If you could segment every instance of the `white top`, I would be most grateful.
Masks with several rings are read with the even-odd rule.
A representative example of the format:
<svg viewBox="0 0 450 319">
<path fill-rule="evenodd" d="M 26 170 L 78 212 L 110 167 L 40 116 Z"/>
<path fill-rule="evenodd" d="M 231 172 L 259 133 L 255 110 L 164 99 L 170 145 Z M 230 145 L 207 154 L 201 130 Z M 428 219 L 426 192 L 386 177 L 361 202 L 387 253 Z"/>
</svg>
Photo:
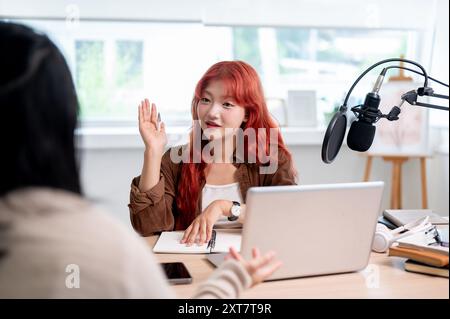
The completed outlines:
<svg viewBox="0 0 450 319">
<path fill-rule="evenodd" d="M 212 201 L 220 199 L 225 200 L 236 201 L 240 203 L 243 202 L 240 190 L 239 183 L 235 182 L 230 184 L 218 185 L 205 184 L 205 185 L 202 191 L 202 212 Z M 217 226 L 236 226 L 237 222 L 229 222 L 226 216 L 222 216 L 215 224 Z"/>
</svg>

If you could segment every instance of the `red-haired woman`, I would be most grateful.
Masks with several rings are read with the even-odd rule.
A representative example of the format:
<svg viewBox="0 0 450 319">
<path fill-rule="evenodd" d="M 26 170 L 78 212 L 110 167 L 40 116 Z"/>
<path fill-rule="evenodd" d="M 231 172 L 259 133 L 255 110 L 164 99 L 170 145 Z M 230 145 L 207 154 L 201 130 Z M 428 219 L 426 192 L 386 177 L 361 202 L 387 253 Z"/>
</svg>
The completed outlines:
<svg viewBox="0 0 450 319">
<path fill-rule="evenodd" d="M 164 151 L 167 140 L 164 123 L 159 123 L 155 104 L 150 105 L 147 99 L 139 105 L 139 130 L 145 144 L 144 163 L 141 175 L 132 180 L 129 205 L 131 221 L 135 230 L 145 237 L 156 232 L 171 230 L 185 230 L 182 242 L 188 244 L 209 242 L 214 224 L 244 223 L 246 194 L 249 187 L 258 186 L 291 185 L 296 183 L 296 175 L 291 156 L 283 141 L 278 127 L 271 117 L 266 105 L 261 83 L 255 70 L 245 62 L 237 61 L 223 61 L 215 64 L 207 70 L 196 86 L 192 106 L 193 126 L 188 144 Z"/>
</svg>

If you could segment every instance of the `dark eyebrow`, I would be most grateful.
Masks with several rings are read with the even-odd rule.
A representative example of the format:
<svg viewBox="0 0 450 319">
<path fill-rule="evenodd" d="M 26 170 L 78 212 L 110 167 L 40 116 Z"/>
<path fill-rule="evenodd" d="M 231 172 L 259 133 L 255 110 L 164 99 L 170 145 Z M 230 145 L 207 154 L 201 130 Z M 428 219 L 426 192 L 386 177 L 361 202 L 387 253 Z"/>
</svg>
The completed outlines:
<svg viewBox="0 0 450 319">
<path fill-rule="evenodd" d="M 235 101 L 235 98 L 232 96 L 227 95 L 225 96 L 220 97 L 224 100 L 229 100 L 227 99 L 234 101 Z M 207 90 L 204 90 L 203 94 L 206 94 L 210 96 L 211 97 L 213 97 L 213 94 Z"/>
<path fill-rule="evenodd" d="M 207 94 L 212 97 L 213 95 L 208 91 L 206 90 L 202 93 Z"/>
<path fill-rule="evenodd" d="M 232 96 L 224 96 L 223 99 L 226 100 L 231 100 L 235 101 L 235 98 Z"/>
</svg>

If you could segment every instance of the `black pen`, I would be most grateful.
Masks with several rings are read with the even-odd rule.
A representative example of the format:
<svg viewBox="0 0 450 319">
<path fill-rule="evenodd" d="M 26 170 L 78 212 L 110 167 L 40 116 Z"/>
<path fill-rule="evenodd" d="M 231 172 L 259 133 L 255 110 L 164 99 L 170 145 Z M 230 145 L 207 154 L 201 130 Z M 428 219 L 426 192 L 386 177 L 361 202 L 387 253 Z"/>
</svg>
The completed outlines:
<svg viewBox="0 0 450 319">
<path fill-rule="evenodd" d="M 210 248 L 210 254 L 213 249 L 214 249 L 215 245 L 216 235 L 216 231 L 214 230 L 212 230 L 212 236 L 209 242 L 208 243 L 207 249 L 208 248 Z"/>
<path fill-rule="evenodd" d="M 213 238 L 214 230 L 211 232 L 213 232 L 211 238 L 208 242 L 207 248 L 209 248 L 211 245 Z"/>
</svg>

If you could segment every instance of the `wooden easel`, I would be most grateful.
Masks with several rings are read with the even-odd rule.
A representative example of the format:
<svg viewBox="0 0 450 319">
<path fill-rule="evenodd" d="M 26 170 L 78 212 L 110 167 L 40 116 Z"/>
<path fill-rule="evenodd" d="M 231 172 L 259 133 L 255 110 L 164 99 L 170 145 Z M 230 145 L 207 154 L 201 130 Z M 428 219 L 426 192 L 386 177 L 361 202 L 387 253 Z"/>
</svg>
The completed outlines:
<svg viewBox="0 0 450 319">
<path fill-rule="evenodd" d="M 409 82 L 413 81 L 413 78 L 408 76 L 405 76 L 404 73 L 404 69 L 399 69 L 399 73 L 397 76 L 393 76 L 389 77 L 388 81 L 390 82 L 393 81 L 402 81 Z M 400 67 L 404 67 L 404 62 L 402 61 L 400 61 Z M 404 59 L 404 55 L 400 55 L 400 59 Z"/>
<path fill-rule="evenodd" d="M 391 185 L 391 194 L 390 209 L 402 209 L 402 165 L 409 160 L 413 158 L 418 158 L 420 162 L 421 189 L 422 203 L 422 209 L 428 209 L 427 192 L 426 160 L 431 154 L 421 154 L 401 155 L 377 154 L 368 152 L 364 155 L 367 156 L 364 177 L 364 182 L 369 181 L 373 158 L 379 157 L 388 162 L 392 162 Z"/>
</svg>

